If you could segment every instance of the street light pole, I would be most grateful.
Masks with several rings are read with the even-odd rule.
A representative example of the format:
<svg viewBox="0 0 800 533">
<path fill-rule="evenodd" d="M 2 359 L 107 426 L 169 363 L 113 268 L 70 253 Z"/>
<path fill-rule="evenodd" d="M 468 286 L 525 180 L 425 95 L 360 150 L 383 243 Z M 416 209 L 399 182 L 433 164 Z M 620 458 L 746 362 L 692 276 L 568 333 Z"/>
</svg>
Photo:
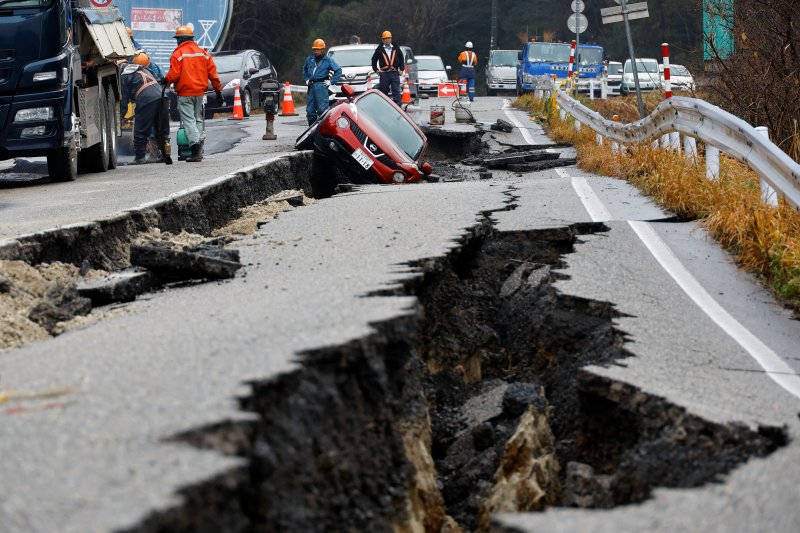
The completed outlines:
<svg viewBox="0 0 800 533">
<path fill-rule="evenodd" d="M 627 38 L 632 69 L 636 91 L 639 112 L 642 119 L 646 117 L 642 98 L 638 74 L 638 70 L 629 22 L 627 6 L 627 0 L 621 0 L 622 11 Z"/>
</svg>

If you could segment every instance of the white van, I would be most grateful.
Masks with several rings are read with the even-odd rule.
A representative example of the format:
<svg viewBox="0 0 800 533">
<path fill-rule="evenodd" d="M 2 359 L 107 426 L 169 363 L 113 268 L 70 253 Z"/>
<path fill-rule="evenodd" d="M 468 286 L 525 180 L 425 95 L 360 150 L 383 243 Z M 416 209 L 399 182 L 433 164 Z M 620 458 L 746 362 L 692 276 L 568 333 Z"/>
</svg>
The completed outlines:
<svg viewBox="0 0 800 533">
<path fill-rule="evenodd" d="M 342 68 L 343 74 L 337 92 L 337 97 L 344 96 L 341 92 L 341 85 L 347 84 L 352 87 L 357 95 L 366 91 L 368 79 L 372 79 L 372 88 L 378 88 L 379 75 L 373 71 L 371 61 L 377 46 L 376 44 L 355 44 L 351 45 L 332 46 L 328 51 L 328 55 Z M 400 46 L 406 60 L 406 69 L 408 73 L 408 80 L 412 97 L 416 96 L 418 88 L 418 81 L 416 59 L 411 49 L 406 46 Z M 401 75 L 401 84 L 406 82 L 406 77 Z"/>
<path fill-rule="evenodd" d="M 661 88 L 661 76 L 659 70 L 659 63 L 656 59 L 646 58 L 636 58 L 637 72 L 641 91 L 649 91 L 656 90 Z M 623 72 L 623 76 L 620 90 L 623 95 L 634 93 L 636 90 L 634 77 L 630 59 L 624 63 Z"/>
</svg>

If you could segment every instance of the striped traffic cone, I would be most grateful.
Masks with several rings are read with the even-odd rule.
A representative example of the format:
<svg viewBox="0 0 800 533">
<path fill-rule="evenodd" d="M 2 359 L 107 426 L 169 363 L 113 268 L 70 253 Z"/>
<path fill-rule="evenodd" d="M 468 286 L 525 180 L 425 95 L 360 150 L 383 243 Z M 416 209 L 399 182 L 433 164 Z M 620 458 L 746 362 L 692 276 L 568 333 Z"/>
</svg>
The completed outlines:
<svg viewBox="0 0 800 533">
<path fill-rule="evenodd" d="M 242 120 L 245 118 L 244 116 L 240 93 L 240 89 L 238 85 L 235 87 L 234 98 L 233 112 L 230 120 Z"/>
<path fill-rule="evenodd" d="M 465 80 L 460 80 L 459 83 L 459 95 L 462 96 L 467 96 L 467 81 Z"/>
<path fill-rule="evenodd" d="M 285 83 L 284 97 L 282 106 L 281 116 L 295 116 L 299 115 L 296 113 L 292 96 L 290 84 L 287 80 Z"/>
<path fill-rule="evenodd" d="M 401 103 L 406 104 L 411 103 L 412 99 L 411 100 L 411 95 L 408 83 L 403 84 L 403 90 L 401 98 Z"/>
</svg>

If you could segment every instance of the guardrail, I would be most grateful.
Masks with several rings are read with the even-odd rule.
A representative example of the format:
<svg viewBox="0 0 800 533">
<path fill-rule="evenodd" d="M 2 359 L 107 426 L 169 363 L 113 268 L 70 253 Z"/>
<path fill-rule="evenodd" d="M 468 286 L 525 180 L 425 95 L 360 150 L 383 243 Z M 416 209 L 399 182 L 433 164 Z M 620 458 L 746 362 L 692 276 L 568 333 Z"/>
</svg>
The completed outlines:
<svg viewBox="0 0 800 533">
<path fill-rule="evenodd" d="M 556 89 L 556 100 L 562 110 L 603 137 L 625 145 L 656 142 L 666 134 L 678 134 L 698 140 L 745 163 L 790 204 L 800 210 L 800 165 L 752 126 L 741 119 L 703 100 L 685 97 L 673 97 L 662 102 L 651 115 L 634 123 L 626 124 L 608 120 L 571 97 L 566 92 Z M 708 157 L 705 163 L 713 165 L 713 159 Z M 714 168 L 709 168 L 707 174 L 714 175 Z M 719 173 L 717 160 L 716 174 Z"/>
</svg>

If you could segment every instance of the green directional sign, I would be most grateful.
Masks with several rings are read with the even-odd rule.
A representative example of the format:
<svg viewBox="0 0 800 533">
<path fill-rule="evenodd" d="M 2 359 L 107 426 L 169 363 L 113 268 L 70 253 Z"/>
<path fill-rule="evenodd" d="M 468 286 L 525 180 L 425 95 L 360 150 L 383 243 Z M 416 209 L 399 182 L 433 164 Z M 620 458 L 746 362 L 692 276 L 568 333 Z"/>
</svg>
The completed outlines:
<svg viewBox="0 0 800 533">
<path fill-rule="evenodd" d="M 718 58 L 725 59 L 731 57 L 734 51 L 733 27 L 734 23 L 734 0 L 704 0 L 703 7 L 704 53 L 704 60 L 710 60 Z"/>
</svg>

